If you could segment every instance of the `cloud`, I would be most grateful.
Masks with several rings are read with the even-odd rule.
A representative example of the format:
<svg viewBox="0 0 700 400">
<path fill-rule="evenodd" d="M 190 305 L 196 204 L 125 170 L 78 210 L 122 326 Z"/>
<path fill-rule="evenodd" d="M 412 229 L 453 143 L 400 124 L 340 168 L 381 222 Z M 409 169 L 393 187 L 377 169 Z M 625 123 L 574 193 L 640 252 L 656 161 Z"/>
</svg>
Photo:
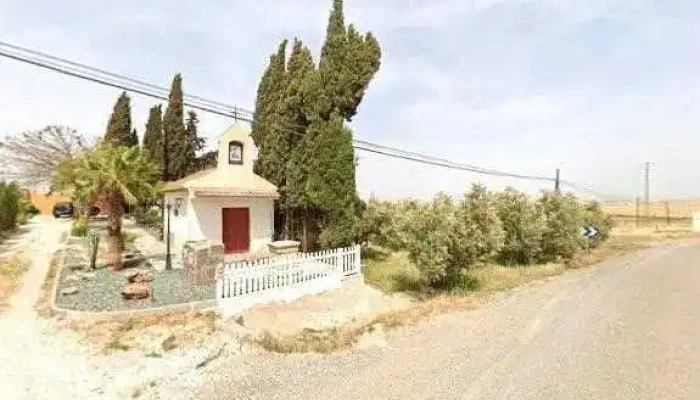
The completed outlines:
<svg viewBox="0 0 700 400">
<path fill-rule="evenodd" d="M 660 2 L 641 0 L 358 0 L 346 2 L 346 20 L 376 34 L 383 48 L 382 69 L 372 84 L 352 125 L 358 138 L 446 157 L 457 161 L 521 173 L 550 176 L 561 166 L 563 178 L 591 185 L 601 191 L 631 197 L 640 193 L 640 172 L 643 161 L 654 161 L 654 192 L 662 197 L 700 193 L 694 185 L 700 175 L 692 166 L 700 140 L 695 133 L 700 119 L 693 110 L 700 99 L 700 23 L 700 4 L 691 0 Z M 82 2 L 73 6 L 48 2 L 40 11 L 26 2 L 0 0 L 4 22 L 0 28 L 2 39 L 167 86 L 174 72 L 183 72 L 186 92 L 249 108 L 253 106 L 256 86 L 267 60 L 281 39 L 299 36 L 318 55 L 331 2 L 324 0 L 275 0 L 212 2 L 192 8 L 165 1 Z M 95 135 L 101 135 L 118 92 L 0 58 L 0 134 L 38 128 L 49 123 L 68 124 Z M 550 184 L 476 175 L 359 153 L 359 191 L 394 197 L 406 195 L 429 196 L 440 190 L 459 192 L 478 179 L 495 188 L 507 185 L 534 192 Z M 203 113 L 201 128 L 211 143 L 231 121 Z M 152 99 L 133 96 L 134 123 L 142 132 Z"/>
</svg>

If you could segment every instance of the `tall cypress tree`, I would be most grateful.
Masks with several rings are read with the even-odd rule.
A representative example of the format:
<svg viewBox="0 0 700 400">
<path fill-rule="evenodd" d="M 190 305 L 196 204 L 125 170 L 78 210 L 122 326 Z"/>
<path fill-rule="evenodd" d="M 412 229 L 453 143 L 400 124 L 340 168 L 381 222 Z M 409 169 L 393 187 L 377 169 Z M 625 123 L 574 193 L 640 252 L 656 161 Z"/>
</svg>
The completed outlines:
<svg viewBox="0 0 700 400">
<path fill-rule="evenodd" d="M 270 63 L 259 85 L 253 129 L 254 139 L 259 150 L 255 171 L 280 187 L 281 196 L 278 206 L 287 216 L 287 226 L 290 219 L 302 222 L 304 249 L 310 248 L 306 232 L 320 228 L 320 241 L 325 246 L 345 245 L 353 241 L 357 223 L 357 198 L 355 178 L 355 159 L 352 144 L 352 132 L 343 124 L 354 117 L 370 82 L 380 67 L 381 50 L 377 41 L 370 32 L 362 36 L 352 25 L 345 26 L 342 0 L 334 0 L 317 70 L 309 52 L 300 41 L 295 41 L 285 72 L 283 45 L 270 59 Z M 278 89 L 281 81 L 285 90 Z M 299 212 L 289 213 L 294 209 Z"/>
<path fill-rule="evenodd" d="M 187 168 L 186 160 L 184 156 L 188 146 L 188 140 L 183 119 L 184 114 L 183 103 L 182 78 L 180 74 L 176 74 L 173 80 L 169 97 L 169 101 L 163 119 L 163 168 L 164 170 L 163 181 L 173 181 L 181 178 L 186 174 Z"/>
<path fill-rule="evenodd" d="M 115 146 L 132 146 L 131 121 L 131 114 L 130 99 L 126 92 L 122 92 L 114 106 L 109 120 L 104 138 L 105 143 Z"/>
<path fill-rule="evenodd" d="M 163 172 L 163 159 L 164 155 L 163 148 L 163 132 L 162 109 L 160 104 L 150 108 L 149 115 L 143 139 L 143 149 L 152 161 L 156 163 Z"/>
<path fill-rule="evenodd" d="M 280 152 L 280 135 L 284 135 L 283 131 L 287 128 L 281 112 L 282 103 L 284 98 L 286 83 L 286 52 L 287 40 L 283 40 L 280 44 L 276 53 L 270 57 L 270 63 L 259 86 L 256 101 L 255 115 L 251 135 L 258 150 L 258 156 L 254 168 L 256 173 L 278 186 L 282 184 L 280 164 L 277 158 Z"/>
</svg>

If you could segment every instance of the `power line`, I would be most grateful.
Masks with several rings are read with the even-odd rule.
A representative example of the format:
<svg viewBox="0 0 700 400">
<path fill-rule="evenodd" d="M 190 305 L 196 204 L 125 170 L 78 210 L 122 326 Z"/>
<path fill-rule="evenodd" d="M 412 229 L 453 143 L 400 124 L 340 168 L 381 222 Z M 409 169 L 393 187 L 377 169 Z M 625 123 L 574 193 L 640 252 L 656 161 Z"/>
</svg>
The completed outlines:
<svg viewBox="0 0 700 400">
<path fill-rule="evenodd" d="M 1 54 L 12 58 L 23 57 L 16 55 L 16 52 L 25 53 L 38 57 L 53 61 L 52 65 L 56 66 L 56 62 L 59 63 L 57 67 L 63 64 L 85 70 L 89 73 L 105 76 L 113 78 L 149 88 L 161 92 L 166 96 L 169 92 L 169 88 L 156 85 L 146 81 L 140 80 L 91 66 L 55 56 L 32 49 L 27 48 L 0 41 L 0 47 L 5 47 L 15 51 L 14 55 Z M 244 109 L 219 102 L 206 99 L 199 96 L 185 94 L 183 97 L 199 102 L 228 109 L 233 109 L 242 114 L 248 114 L 252 116 L 252 112 Z"/>
<path fill-rule="evenodd" d="M 69 76 L 120 89 L 161 100 L 168 100 L 169 89 L 143 81 L 47 54 L 0 41 L 0 55 L 12 59 Z M 361 140 L 353 140 L 353 146 L 359 150 L 396 158 L 453 169 L 488 175 L 536 181 L 556 182 L 557 177 L 551 177 L 514 173 L 485 168 L 467 164 L 450 161 L 445 159 Z M 199 110 L 238 120 L 253 123 L 253 111 L 192 95 L 185 95 L 183 103 L 187 106 Z M 600 197 L 600 194 L 571 182 L 560 180 L 561 184 L 580 189 Z M 304 126 L 292 124 L 278 125 L 287 132 L 301 133 L 293 131 L 292 125 L 305 130 Z M 17 51 L 30 54 L 29 55 L 17 54 Z M 11 49 L 11 51 L 3 50 L 2 47 Z"/>
</svg>

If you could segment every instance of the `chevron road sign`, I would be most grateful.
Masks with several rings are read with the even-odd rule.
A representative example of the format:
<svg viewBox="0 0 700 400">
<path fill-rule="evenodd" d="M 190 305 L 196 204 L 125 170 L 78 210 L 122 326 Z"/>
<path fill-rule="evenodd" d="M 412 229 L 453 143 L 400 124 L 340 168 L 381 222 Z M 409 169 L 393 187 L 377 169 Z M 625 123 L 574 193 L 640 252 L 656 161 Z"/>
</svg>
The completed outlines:
<svg viewBox="0 0 700 400">
<path fill-rule="evenodd" d="M 587 238 L 591 238 L 596 236 L 599 232 L 592 226 L 588 226 L 581 228 L 581 235 Z"/>
</svg>

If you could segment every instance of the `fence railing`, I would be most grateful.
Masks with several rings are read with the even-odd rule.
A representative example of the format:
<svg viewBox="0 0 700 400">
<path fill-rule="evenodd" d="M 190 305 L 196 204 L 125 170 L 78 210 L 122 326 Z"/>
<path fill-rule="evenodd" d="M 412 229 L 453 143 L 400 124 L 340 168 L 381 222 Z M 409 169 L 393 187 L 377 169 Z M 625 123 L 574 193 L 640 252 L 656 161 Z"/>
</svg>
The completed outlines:
<svg viewBox="0 0 700 400">
<path fill-rule="evenodd" d="M 312 253 L 302 253 L 285 255 L 252 261 L 237 261 L 227 260 L 222 263 L 217 282 L 216 297 L 220 300 L 240 300 L 234 308 L 244 308 L 253 304 L 281 300 L 290 300 L 308 294 L 318 293 L 339 287 L 342 278 L 360 273 L 361 269 L 360 246 L 328 250 Z"/>
</svg>

